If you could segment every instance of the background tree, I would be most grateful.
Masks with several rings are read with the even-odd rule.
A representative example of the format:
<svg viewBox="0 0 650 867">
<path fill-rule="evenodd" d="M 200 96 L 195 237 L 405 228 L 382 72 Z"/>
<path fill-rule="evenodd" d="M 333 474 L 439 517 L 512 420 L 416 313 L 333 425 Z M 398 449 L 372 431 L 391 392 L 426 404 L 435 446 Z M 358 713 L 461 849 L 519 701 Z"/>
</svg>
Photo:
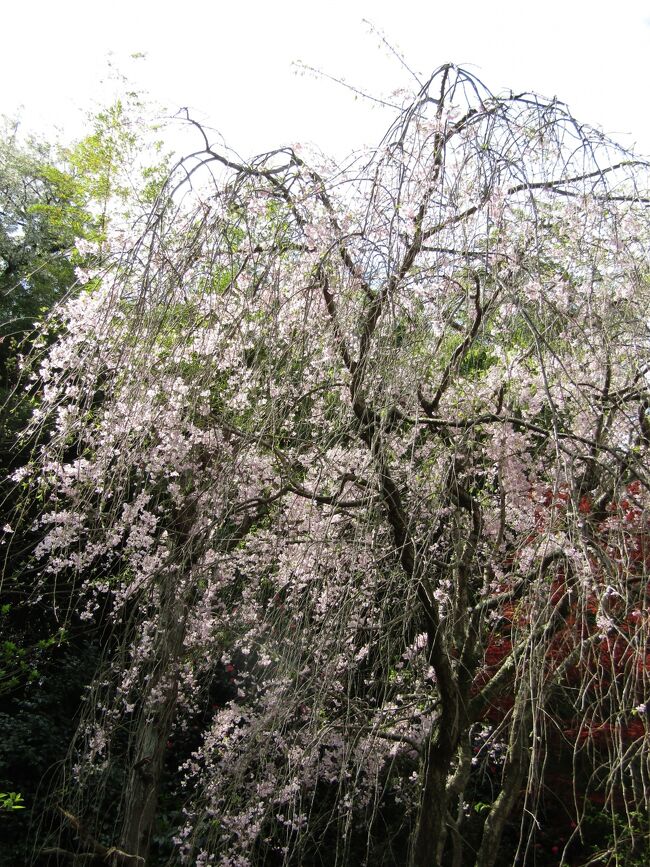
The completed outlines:
<svg viewBox="0 0 650 867">
<path fill-rule="evenodd" d="M 571 758 L 573 794 L 559 806 L 568 835 L 549 860 L 576 856 L 586 844 L 584 813 L 598 796 L 617 836 L 624 830 L 629 858 L 642 845 L 648 800 L 647 324 L 648 262 L 647 166 L 572 118 L 564 104 L 525 94 L 496 97 L 465 71 L 446 65 L 425 82 L 374 151 L 344 167 L 318 166 L 290 147 L 242 164 L 208 144 L 181 164 L 143 229 L 125 245 L 123 235 L 101 281 L 55 312 L 58 339 L 40 365 L 41 403 L 28 435 L 50 434 L 15 480 L 41 502 L 43 580 L 66 583 L 78 617 L 113 627 L 75 745 L 74 784 L 64 798 L 64 836 L 45 850 L 53 858 L 88 857 L 128 864 L 153 863 L 158 809 L 166 777 L 181 762 L 188 802 L 176 856 L 195 864 L 338 863 L 452 865 L 530 862 L 539 818 L 551 812 L 546 795 L 560 772 L 550 759 L 559 752 Z M 215 183 L 204 197 L 189 187 L 209 167 Z M 234 693 L 215 696 L 225 673 Z"/>
<path fill-rule="evenodd" d="M 76 240 L 88 231 L 90 220 L 79 185 L 74 176 L 59 163 L 51 147 L 34 139 L 20 142 L 18 123 L 4 119 L 0 149 L 0 290 L 2 302 L 2 332 L 3 396 L 9 391 L 7 364 L 17 339 L 33 328 L 33 322 L 63 296 L 75 280 L 74 267 L 71 254 Z"/>
</svg>

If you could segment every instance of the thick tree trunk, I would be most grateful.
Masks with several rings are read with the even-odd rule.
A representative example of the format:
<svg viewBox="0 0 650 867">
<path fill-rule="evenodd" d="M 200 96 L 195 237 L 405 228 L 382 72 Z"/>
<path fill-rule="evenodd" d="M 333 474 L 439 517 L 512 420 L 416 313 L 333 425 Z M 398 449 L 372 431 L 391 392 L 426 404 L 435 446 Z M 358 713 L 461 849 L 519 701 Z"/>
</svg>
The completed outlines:
<svg viewBox="0 0 650 867">
<path fill-rule="evenodd" d="M 121 848 L 133 856 L 130 867 L 142 867 L 147 864 L 161 781 L 164 768 L 165 749 L 168 741 L 175 712 L 177 692 L 175 683 L 162 702 L 159 710 L 151 717 L 143 718 L 138 736 L 133 765 L 129 771 L 126 790 L 124 821 L 121 838 Z"/>
<path fill-rule="evenodd" d="M 458 763 L 452 778 L 447 782 L 447 789 L 450 813 L 455 806 L 456 812 L 455 821 L 451 821 L 452 817 L 450 816 L 449 830 L 451 834 L 452 855 L 451 860 L 451 867 L 464 867 L 464 847 L 461 829 L 464 818 L 463 801 L 465 790 L 471 774 L 471 763 L 472 755 L 470 739 L 468 735 L 461 742 L 458 753 Z"/>
<path fill-rule="evenodd" d="M 164 770 L 165 754 L 177 708 L 178 690 L 178 667 L 185 633 L 186 607 L 183 600 L 178 600 L 174 594 L 176 588 L 170 585 L 165 591 L 164 612 L 157 645 L 152 654 L 154 669 L 138 718 L 138 728 L 134 739 L 133 760 L 127 774 L 124 815 L 119 847 L 133 857 L 129 867 L 144 867 L 148 859 L 159 794 Z"/>
<path fill-rule="evenodd" d="M 447 834 L 447 820 L 448 802 L 447 781 L 453 757 L 453 751 L 447 737 L 439 737 L 430 741 L 427 749 L 424 772 L 424 785 L 420 806 L 420 813 L 411 858 L 411 867 L 440 867 Z"/>
<path fill-rule="evenodd" d="M 520 797 L 530 762 L 530 731 L 531 727 L 530 700 L 526 688 L 518 691 L 513 712 L 506 764 L 504 772 L 501 791 L 495 801 L 485 822 L 482 839 L 476 862 L 476 867 L 493 867 L 497 858 L 502 835 L 505 825 L 513 809 Z"/>
</svg>

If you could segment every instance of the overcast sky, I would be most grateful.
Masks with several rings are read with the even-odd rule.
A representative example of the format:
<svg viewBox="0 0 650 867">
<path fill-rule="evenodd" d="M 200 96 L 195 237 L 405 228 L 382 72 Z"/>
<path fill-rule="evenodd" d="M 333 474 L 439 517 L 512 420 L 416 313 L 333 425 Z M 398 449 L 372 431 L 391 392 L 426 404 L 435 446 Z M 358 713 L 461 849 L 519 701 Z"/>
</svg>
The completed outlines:
<svg viewBox="0 0 650 867">
<path fill-rule="evenodd" d="M 369 19 L 405 56 L 410 66 L 423 77 L 446 61 L 469 67 L 493 92 L 530 90 L 564 100 L 580 120 L 600 126 L 622 142 L 650 155 L 650 3 L 639 0 L 518 0 L 460 0 L 454 3 L 431 0 L 320 0 L 228 0 L 175 0 L 174 4 L 158 0 L 33 0 L 19 4 L 10 0 L 2 9 L 3 43 L 0 59 L 0 113 L 14 114 L 21 104 L 26 125 L 46 130 L 56 122 L 67 137 L 82 133 L 85 111 L 109 97 L 111 84 L 105 84 L 107 52 L 137 86 L 171 109 L 189 105 L 198 118 L 219 130 L 229 145 L 246 157 L 285 143 L 313 142 L 336 157 L 378 139 L 391 117 L 354 100 L 351 93 L 327 80 L 295 74 L 297 60 L 380 95 L 408 83 L 410 77 L 362 19 Z M 145 52 L 146 61 L 129 61 L 132 52 Z"/>
</svg>

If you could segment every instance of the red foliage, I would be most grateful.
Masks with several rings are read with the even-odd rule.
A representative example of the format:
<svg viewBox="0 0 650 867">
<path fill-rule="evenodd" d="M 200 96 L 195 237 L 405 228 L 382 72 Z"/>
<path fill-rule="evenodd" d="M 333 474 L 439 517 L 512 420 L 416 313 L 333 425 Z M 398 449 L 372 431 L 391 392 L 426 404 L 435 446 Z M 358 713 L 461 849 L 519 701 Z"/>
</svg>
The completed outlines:
<svg viewBox="0 0 650 867">
<path fill-rule="evenodd" d="M 579 746 L 586 743 L 599 750 L 615 742 L 624 746 L 648 735 L 647 720 L 634 707 L 634 702 L 644 703 L 643 689 L 650 676 L 650 647 L 639 641 L 642 629 L 647 630 L 650 602 L 650 520 L 638 499 L 642 492 L 640 483 L 636 480 L 629 483 L 621 496 L 607 504 L 605 518 L 595 513 L 592 498 L 585 494 L 577 501 L 577 512 L 591 523 L 591 538 L 599 542 L 602 554 L 595 551 L 589 557 L 592 589 L 579 594 L 572 592 L 572 576 L 561 558 L 548 575 L 549 609 L 559 622 L 547 644 L 545 659 L 546 670 L 550 678 L 578 646 L 583 650 L 574 664 L 565 666 L 563 685 L 573 689 L 582 689 L 593 704 L 592 716 L 579 718 L 567 705 L 565 718 L 559 704 L 555 723 L 564 738 Z M 510 599 L 501 606 L 485 651 L 483 669 L 473 685 L 476 693 L 497 674 L 517 640 L 516 631 L 526 627 L 528 613 L 524 605 Z M 540 504 L 535 513 L 535 522 L 539 535 L 560 522 L 572 506 L 568 489 L 547 487 L 537 498 Z M 512 705 L 512 688 L 508 686 L 492 703 L 485 717 L 499 723 Z M 624 683 L 628 685 L 627 699 L 630 708 L 612 708 L 610 699 L 603 701 L 604 696 Z M 626 581 L 620 592 L 609 586 L 606 565 L 608 561 Z M 514 572 L 517 556 L 512 554 L 504 558 L 502 569 Z M 504 595 L 513 588 L 505 580 L 501 585 Z M 630 595 L 624 596 L 625 584 L 631 589 Z"/>
</svg>

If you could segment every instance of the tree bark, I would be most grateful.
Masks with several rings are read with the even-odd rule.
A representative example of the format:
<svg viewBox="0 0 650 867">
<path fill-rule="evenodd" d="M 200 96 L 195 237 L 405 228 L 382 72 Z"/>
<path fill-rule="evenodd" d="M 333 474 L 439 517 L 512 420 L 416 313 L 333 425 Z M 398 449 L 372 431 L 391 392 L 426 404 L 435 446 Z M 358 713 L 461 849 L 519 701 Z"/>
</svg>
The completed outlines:
<svg viewBox="0 0 650 867">
<path fill-rule="evenodd" d="M 530 761 L 530 731 L 532 722 L 528 692 L 524 686 L 517 694 L 513 711 L 506 763 L 501 790 L 492 807 L 485 823 L 480 847 L 476 862 L 476 867 L 493 867 L 497 858 L 501 839 L 505 824 L 518 800 L 525 781 Z"/>
<path fill-rule="evenodd" d="M 431 743 L 427 752 L 424 774 L 425 784 L 421 799 L 420 812 L 411 861 L 411 867 L 436 867 L 440 864 L 446 836 L 445 830 L 447 810 L 446 782 L 452 756 L 447 756 L 437 743 Z"/>
<path fill-rule="evenodd" d="M 183 601 L 175 599 L 171 576 L 165 592 L 163 624 L 152 658 L 156 667 L 148 686 L 148 696 L 143 701 L 139 716 L 132 763 L 127 774 L 124 815 L 119 847 L 132 855 L 127 867 L 144 867 L 148 859 L 159 794 L 164 768 L 165 754 L 176 712 L 178 693 L 178 665 L 185 635 L 186 607 Z"/>
<path fill-rule="evenodd" d="M 177 689 L 175 683 L 164 700 L 160 711 L 151 718 L 144 719 L 139 732 L 134 762 L 129 771 L 126 790 L 125 814 L 121 838 L 121 848 L 132 855 L 127 867 L 145 867 L 148 858 L 159 793 L 164 767 L 164 755 L 175 711 Z"/>
</svg>

